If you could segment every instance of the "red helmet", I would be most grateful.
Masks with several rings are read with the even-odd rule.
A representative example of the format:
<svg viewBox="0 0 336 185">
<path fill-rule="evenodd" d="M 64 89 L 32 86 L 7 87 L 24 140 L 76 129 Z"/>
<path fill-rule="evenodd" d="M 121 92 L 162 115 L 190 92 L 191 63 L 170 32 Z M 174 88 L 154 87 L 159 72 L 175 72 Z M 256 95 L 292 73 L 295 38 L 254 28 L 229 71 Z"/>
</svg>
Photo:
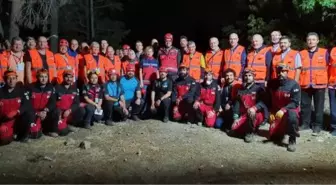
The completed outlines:
<svg viewBox="0 0 336 185">
<path fill-rule="evenodd" d="M 128 64 L 126 68 L 126 70 L 127 72 L 132 71 L 134 72 L 135 70 L 135 65 L 131 64 Z"/>
<path fill-rule="evenodd" d="M 160 67 L 159 70 L 159 72 L 166 72 L 167 74 L 168 70 L 166 67 Z"/>
<path fill-rule="evenodd" d="M 170 33 L 166 33 L 164 37 L 165 40 L 173 40 L 173 35 Z"/>
<path fill-rule="evenodd" d="M 129 50 L 130 48 L 130 46 L 126 44 L 125 43 L 122 47 L 123 50 Z"/>
<path fill-rule="evenodd" d="M 112 69 L 109 69 L 108 74 L 109 75 L 117 74 L 117 72 L 114 68 L 110 68 Z"/>
<path fill-rule="evenodd" d="M 59 43 L 59 46 L 64 46 L 68 47 L 69 45 L 68 41 L 64 39 L 61 39 Z"/>
</svg>

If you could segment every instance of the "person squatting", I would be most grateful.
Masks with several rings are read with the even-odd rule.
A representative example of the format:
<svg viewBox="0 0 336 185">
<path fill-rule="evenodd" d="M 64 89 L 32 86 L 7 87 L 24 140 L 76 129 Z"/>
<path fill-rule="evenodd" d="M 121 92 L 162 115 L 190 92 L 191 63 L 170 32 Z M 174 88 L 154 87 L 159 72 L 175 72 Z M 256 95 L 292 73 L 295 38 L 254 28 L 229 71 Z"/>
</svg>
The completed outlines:
<svg viewBox="0 0 336 185">
<path fill-rule="evenodd" d="M 238 34 L 232 33 L 229 37 L 230 48 L 222 50 L 216 37 L 209 38 L 210 50 L 203 54 L 197 51 L 195 42 L 189 41 L 184 35 L 180 39 L 181 50 L 173 46 L 173 34 L 167 33 L 164 37 L 164 47 L 158 48 L 157 40 L 153 39 L 152 45 L 144 49 L 141 41 L 136 42 L 136 52 L 127 44 L 117 51 L 104 40 L 100 43 L 92 42 L 90 46 L 84 42 L 79 46 L 78 40 L 60 40 L 58 53 L 51 53 L 46 38 L 41 36 L 37 40 L 30 38 L 25 52 L 23 49 L 23 41 L 19 38 L 12 39 L 12 50 L 0 53 L 0 141 L 3 146 L 14 140 L 25 142 L 40 138 L 43 134 L 53 137 L 63 136 L 73 132 L 75 126 L 90 129 L 96 124 L 115 125 L 130 118 L 136 121 L 155 118 L 167 123 L 174 121 L 221 129 L 231 136 L 241 138 L 247 143 L 252 143 L 261 125 L 270 124 L 268 139 L 276 143 L 281 143 L 285 135 L 289 136 L 287 150 L 292 152 L 296 151 L 296 140 L 300 135 L 298 130 L 312 129 L 315 136 L 322 130 L 325 88 L 329 89 L 331 112 L 331 121 L 332 135 L 336 135 L 336 110 L 335 106 L 336 68 L 336 49 L 328 50 L 318 47 L 319 37 L 313 32 L 307 34 L 307 48 L 301 51 L 290 49 L 291 41 L 289 37 L 281 35 L 278 30 L 271 33 L 272 46 L 264 45 L 262 36 L 258 34 L 252 36 L 251 51 L 247 51 L 244 46 L 238 44 Z M 310 120 L 312 96 L 314 97 L 315 119 Z"/>
</svg>

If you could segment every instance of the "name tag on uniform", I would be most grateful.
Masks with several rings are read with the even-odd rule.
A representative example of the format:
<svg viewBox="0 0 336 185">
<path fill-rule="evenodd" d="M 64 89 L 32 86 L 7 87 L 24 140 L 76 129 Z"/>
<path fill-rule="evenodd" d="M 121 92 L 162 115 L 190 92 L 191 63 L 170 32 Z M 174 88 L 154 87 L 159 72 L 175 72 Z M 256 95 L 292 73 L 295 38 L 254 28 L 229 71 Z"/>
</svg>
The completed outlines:
<svg viewBox="0 0 336 185">
<path fill-rule="evenodd" d="M 103 110 L 100 110 L 96 109 L 94 113 L 96 115 L 102 115 L 103 114 Z"/>
<path fill-rule="evenodd" d="M 66 68 L 67 70 L 71 70 L 73 68 L 71 66 L 67 66 Z"/>
<path fill-rule="evenodd" d="M 25 63 L 21 62 L 17 64 L 17 69 L 15 70 L 20 71 L 24 71 L 24 64 Z"/>
</svg>

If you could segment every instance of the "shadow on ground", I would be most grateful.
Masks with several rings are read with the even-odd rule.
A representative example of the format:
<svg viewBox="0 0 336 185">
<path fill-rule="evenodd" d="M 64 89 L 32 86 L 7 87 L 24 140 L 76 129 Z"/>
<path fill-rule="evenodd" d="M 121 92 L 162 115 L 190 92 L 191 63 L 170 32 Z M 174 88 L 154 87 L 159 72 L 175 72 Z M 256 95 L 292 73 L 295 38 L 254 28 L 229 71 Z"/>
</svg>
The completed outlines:
<svg viewBox="0 0 336 185">
<path fill-rule="evenodd" d="M 283 183 L 336 183 L 336 176 L 335 178 L 336 169 L 322 169 L 304 168 L 291 171 L 277 170 L 260 171 L 240 172 L 236 172 L 228 173 L 219 168 L 215 169 L 199 169 L 195 172 L 187 172 L 183 175 L 177 175 L 172 172 L 153 173 L 149 172 L 144 175 L 129 174 L 129 176 L 117 177 L 104 172 L 85 174 L 68 174 L 61 176 L 57 176 L 51 175 L 40 178 L 30 177 L 19 177 L 14 175 L 8 176 L 2 176 L 0 179 L 0 183 L 4 184 L 4 183 L 8 184 L 19 183 L 23 184 L 32 183 L 51 183 L 66 184 L 70 183 L 77 184 L 118 183 L 126 183 L 130 184 L 137 183 L 143 184 L 152 183 L 180 183 L 184 184 L 189 183 L 219 183 L 224 184 L 231 183 L 229 184 L 240 183 L 260 183 L 264 184 Z M 20 176 L 24 176 L 26 174 L 20 174 Z M 144 174 L 143 171 L 138 173 Z"/>
</svg>

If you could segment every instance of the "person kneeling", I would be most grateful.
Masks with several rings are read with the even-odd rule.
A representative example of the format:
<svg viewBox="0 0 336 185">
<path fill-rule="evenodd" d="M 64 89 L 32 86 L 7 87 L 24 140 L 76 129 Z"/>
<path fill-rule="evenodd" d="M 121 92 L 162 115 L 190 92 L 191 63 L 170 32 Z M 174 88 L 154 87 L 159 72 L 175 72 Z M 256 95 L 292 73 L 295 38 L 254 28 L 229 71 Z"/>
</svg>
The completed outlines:
<svg viewBox="0 0 336 185">
<path fill-rule="evenodd" d="M 76 125 L 82 120 L 83 114 L 79 106 L 80 105 L 79 98 L 79 91 L 75 85 L 73 83 L 74 74 L 72 70 L 64 70 L 63 75 L 62 84 L 56 85 L 55 89 L 56 93 L 57 100 L 56 105 L 56 111 L 58 115 L 58 134 L 64 136 L 73 131 L 73 130 L 69 123 Z"/>
<path fill-rule="evenodd" d="M 52 137 L 58 137 L 58 115 L 55 109 L 56 107 L 56 99 L 55 90 L 53 86 L 49 81 L 49 72 L 45 69 L 40 69 L 37 73 L 36 77 L 38 80 L 30 85 L 28 92 L 28 94 L 30 97 L 32 106 L 36 116 L 35 123 L 31 123 L 30 133 L 30 137 L 36 139 L 42 137 L 42 131 Z"/>
<path fill-rule="evenodd" d="M 300 106 L 300 100 L 301 90 L 299 84 L 294 80 L 288 78 L 288 73 L 289 67 L 283 63 L 279 63 L 276 68 L 277 72 L 277 78 L 270 81 L 267 88 L 269 93 L 271 97 L 270 101 L 271 105 L 270 126 L 270 139 L 277 142 L 281 142 L 285 134 L 289 134 L 289 139 L 287 149 L 288 151 L 293 152 L 297 149 L 295 147 L 296 141 L 296 137 L 298 134 L 298 130 Z"/>
<path fill-rule="evenodd" d="M 263 122 L 267 121 L 268 116 L 269 116 L 267 107 L 262 99 L 265 95 L 265 90 L 261 87 L 255 83 L 255 70 L 251 68 L 246 68 L 243 73 L 243 77 L 244 79 L 242 88 L 238 90 L 237 98 L 234 104 L 233 111 L 233 119 L 234 121 L 231 129 L 235 133 L 245 137 L 244 138 L 245 142 L 249 143 L 253 141 L 253 137 L 255 132 Z"/>
<path fill-rule="evenodd" d="M 135 121 L 139 121 L 140 120 L 138 116 L 143 106 L 144 102 L 142 98 L 139 80 L 134 76 L 135 74 L 135 65 L 131 64 L 129 64 L 126 69 L 127 73 L 127 74 L 123 76 L 120 80 L 120 83 L 124 91 L 124 95 L 127 109 L 128 109 L 131 114 L 131 118 Z"/>
<path fill-rule="evenodd" d="M 28 141 L 29 126 L 34 120 L 34 113 L 30 110 L 28 98 L 24 93 L 24 89 L 17 85 L 17 76 L 16 72 L 12 71 L 5 71 L 4 76 L 5 84 L 3 88 L 0 89 L 0 145 L 5 145 L 11 143 L 15 134 L 17 134 L 19 140 L 24 141 Z"/>
<path fill-rule="evenodd" d="M 159 115 L 163 117 L 161 118 L 165 123 L 169 121 L 169 113 L 171 101 L 170 97 L 172 93 L 172 82 L 171 80 L 167 78 L 168 72 L 167 68 L 161 67 L 159 70 L 159 74 L 160 78 L 154 82 L 151 94 L 151 111 L 153 115 Z"/>
<path fill-rule="evenodd" d="M 104 110 L 105 114 L 105 124 L 109 126 L 113 126 L 114 125 L 115 115 L 116 113 L 120 115 L 123 121 L 127 119 L 128 114 L 128 110 L 127 110 L 125 101 L 124 96 L 124 91 L 121 85 L 117 80 L 118 77 L 117 72 L 115 69 L 110 69 L 108 73 L 109 77 L 110 80 L 106 83 L 104 88 L 105 94 Z"/>
<path fill-rule="evenodd" d="M 83 86 L 82 95 L 84 99 L 83 102 L 85 103 L 81 103 L 81 107 L 84 107 L 84 116 L 83 120 L 84 124 L 84 128 L 89 129 L 90 129 L 92 124 L 93 124 L 93 121 L 101 121 L 103 117 L 102 103 L 103 95 L 103 90 L 100 84 L 98 84 L 99 73 L 97 71 L 93 70 L 89 72 L 88 76 L 89 80 L 89 83 Z"/>
<path fill-rule="evenodd" d="M 205 125 L 208 127 L 214 127 L 216 119 L 216 114 L 218 111 L 220 107 L 220 90 L 218 85 L 214 79 L 213 81 L 213 74 L 211 70 L 212 69 L 206 69 L 205 72 L 205 81 L 200 84 L 200 88 L 196 92 L 196 100 L 193 106 L 193 107 L 196 111 L 196 116 L 199 122 L 200 121 L 199 125 L 202 125 L 203 120 L 205 120 Z"/>
</svg>

